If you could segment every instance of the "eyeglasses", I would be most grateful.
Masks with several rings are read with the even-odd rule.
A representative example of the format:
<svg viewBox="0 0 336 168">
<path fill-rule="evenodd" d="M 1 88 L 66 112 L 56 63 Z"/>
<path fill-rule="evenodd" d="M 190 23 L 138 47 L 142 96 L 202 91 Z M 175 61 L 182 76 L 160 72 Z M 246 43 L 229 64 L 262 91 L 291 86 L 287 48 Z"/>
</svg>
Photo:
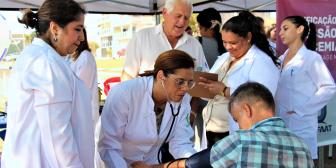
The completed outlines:
<svg viewBox="0 0 336 168">
<path fill-rule="evenodd" d="M 189 88 L 187 89 L 192 89 L 195 85 L 195 81 L 193 80 L 185 80 L 185 79 L 173 74 L 169 74 L 168 76 L 171 76 L 174 80 L 176 87 L 180 89 L 180 88 L 185 87 Z"/>
</svg>

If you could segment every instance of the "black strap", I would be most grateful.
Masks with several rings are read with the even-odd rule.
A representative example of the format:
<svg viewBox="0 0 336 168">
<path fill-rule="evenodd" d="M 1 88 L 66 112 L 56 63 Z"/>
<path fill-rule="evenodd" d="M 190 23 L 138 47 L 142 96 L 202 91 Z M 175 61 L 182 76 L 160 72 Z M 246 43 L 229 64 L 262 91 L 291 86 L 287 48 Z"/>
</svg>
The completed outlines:
<svg viewBox="0 0 336 168">
<path fill-rule="evenodd" d="M 202 45 L 202 36 L 198 36 L 198 40 Z"/>
<path fill-rule="evenodd" d="M 181 103 L 178 107 L 178 111 L 175 115 L 174 113 L 174 109 L 171 103 L 169 103 L 171 109 L 172 117 L 173 115 L 173 120 L 167 135 L 165 139 L 161 145 L 158 152 L 157 157 L 159 163 L 161 164 L 162 162 L 160 158 L 160 156 L 161 150 L 163 146 L 167 141 L 170 134 L 176 118 L 178 115 L 180 111 L 181 105 Z"/>
</svg>

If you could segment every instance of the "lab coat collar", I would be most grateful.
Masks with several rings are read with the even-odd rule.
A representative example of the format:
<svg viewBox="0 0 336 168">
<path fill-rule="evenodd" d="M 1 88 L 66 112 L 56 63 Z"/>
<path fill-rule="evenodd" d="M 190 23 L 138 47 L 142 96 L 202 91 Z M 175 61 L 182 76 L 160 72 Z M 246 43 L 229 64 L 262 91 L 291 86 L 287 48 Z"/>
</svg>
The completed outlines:
<svg viewBox="0 0 336 168">
<path fill-rule="evenodd" d="M 190 37 L 189 36 L 186 32 L 183 32 L 183 34 L 179 39 L 174 49 L 175 49 L 182 45 L 186 43 Z M 169 43 L 168 39 L 166 35 L 163 30 L 163 24 L 160 24 L 156 26 L 154 32 L 156 33 L 154 34 L 162 35 L 167 41 Z M 171 49 L 173 49 L 172 47 Z"/>
<path fill-rule="evenodd" d="M 235 64 L 233 69 L 232 67 L 232 69 L 228 71 L 228 73 L 232 73 L 238 70 L 244 66 L 245 64 L 250 62 L 253 61 L 257 54 L 257 52 L 259 49 L 254 45 L 252 45 L 250 49 L 248 51 L 243 57 L 244 58 L 241 58 L 236 65 Z"/>
<path fill-rule="evenodd" d="M 35 45 L 39 46 L 46 49 L 48 51 L 48 55 L 51 56 L 56 59 L 62 62 L 66 62 L 66 61 L 60 54 L 56 52 L 56 50 L 43 40 L 41 38 L 37 38 L 37 37 L 33 39 L 32 44 Z"/>
<path fill-rule="evenodd" d="M 304 56 L 307 51 L 308 50 L 304 44 L 303 44 L 292 59 L 287 63 L 285 67 L 283 67 L 283 71 L 284 70 L 291 65 L 295 63 L 300 62 L 300 60 L 302 60 Z M 281 63 L 282 65 L 285 58 L 286 57 L 289 50 L 287 49 L 281 58 Z"/>
</svg>

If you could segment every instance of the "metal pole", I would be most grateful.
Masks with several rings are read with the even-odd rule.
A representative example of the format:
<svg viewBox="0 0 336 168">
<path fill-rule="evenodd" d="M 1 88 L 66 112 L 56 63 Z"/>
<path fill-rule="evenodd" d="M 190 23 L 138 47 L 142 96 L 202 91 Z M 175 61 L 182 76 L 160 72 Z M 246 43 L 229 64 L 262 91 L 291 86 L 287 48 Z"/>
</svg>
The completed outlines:
<svg viewBox="0 0 336 168">
<path fill-rule="evenodd" d="M 322 146 L 318 148 L 318 154 L 319 152 L 318 157 L 318 161 L 319 163 L 318 168 L 324 168 L 324 146 Z"/>
</svg>

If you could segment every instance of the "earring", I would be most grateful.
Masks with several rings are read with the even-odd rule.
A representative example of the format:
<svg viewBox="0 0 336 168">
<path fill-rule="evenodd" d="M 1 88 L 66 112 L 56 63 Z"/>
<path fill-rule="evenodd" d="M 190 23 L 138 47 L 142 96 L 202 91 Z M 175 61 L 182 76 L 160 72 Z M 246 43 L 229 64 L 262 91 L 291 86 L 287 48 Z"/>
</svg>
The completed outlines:
<svg viewBox="0 0 336 168">
<path fill-rule="evenodd" d="M 57 34 L 55 34 L 53 38 L 54 42 L 57 42 L 58 38 L 57 40 Z"/>
</svg>

